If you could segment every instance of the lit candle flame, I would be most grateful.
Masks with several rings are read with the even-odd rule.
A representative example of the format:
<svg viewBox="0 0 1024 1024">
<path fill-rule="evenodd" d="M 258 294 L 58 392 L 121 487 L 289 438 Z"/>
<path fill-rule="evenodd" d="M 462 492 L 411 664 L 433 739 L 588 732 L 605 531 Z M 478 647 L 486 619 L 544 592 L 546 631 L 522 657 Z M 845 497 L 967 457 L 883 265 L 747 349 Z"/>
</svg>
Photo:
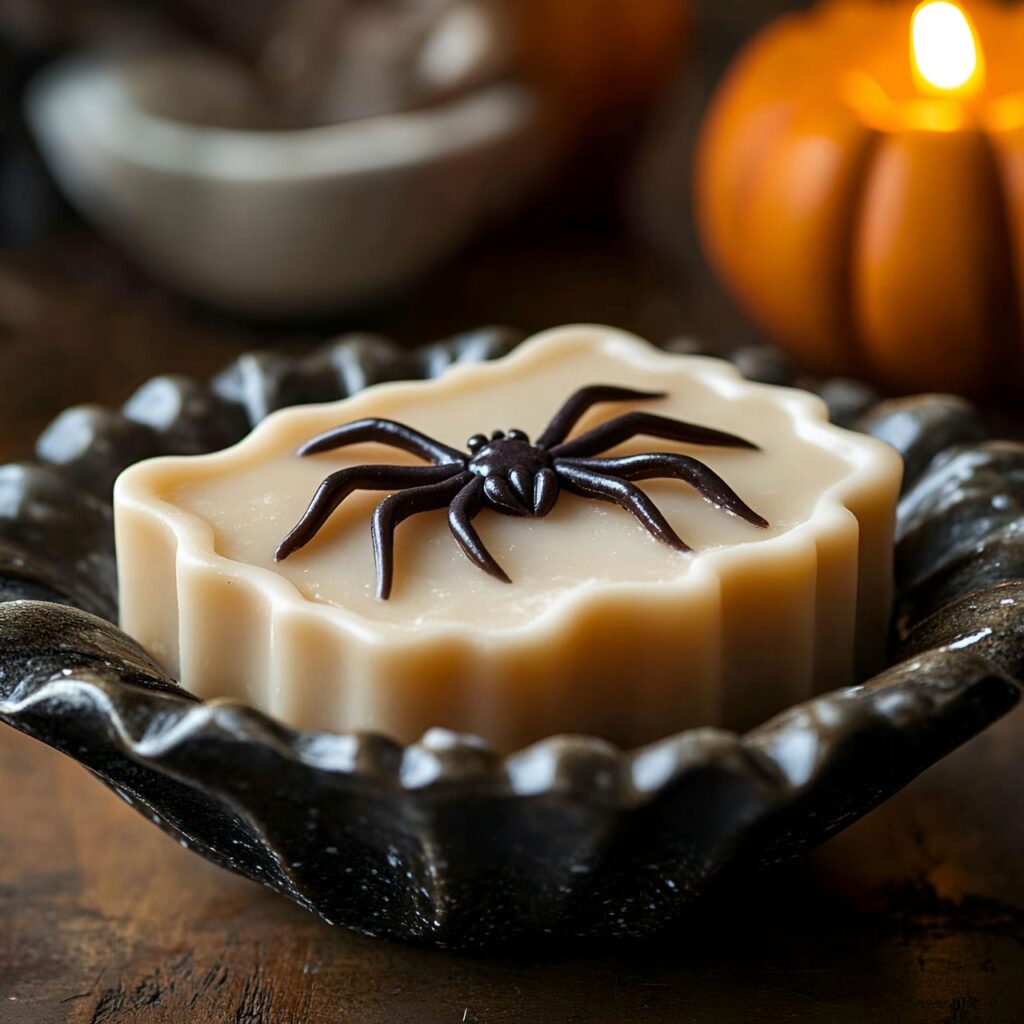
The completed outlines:
<svg viewBox="0 0 1024 1024">
<path fill-rule="evenodd" d="M 974 29 L 966 15 L 956 4 L 939 0 L 928 0 L 917 7 L 911 20 L 911 47 L 914 70 L 919 83 L 934 91 L 945 93 L 975 91 L 981 86 L 982 62 Z"/>
</svg>

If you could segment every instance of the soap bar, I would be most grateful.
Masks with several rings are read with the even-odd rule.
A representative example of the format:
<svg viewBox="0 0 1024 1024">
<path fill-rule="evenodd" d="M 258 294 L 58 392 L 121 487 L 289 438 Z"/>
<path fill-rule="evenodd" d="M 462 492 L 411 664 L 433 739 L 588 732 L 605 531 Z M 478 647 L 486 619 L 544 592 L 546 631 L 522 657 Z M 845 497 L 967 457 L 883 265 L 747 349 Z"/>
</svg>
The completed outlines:
<svg viewBox="0 0 1024 1024">
<path fill-rule="evenodd" d="M 453 368 L 438 380 L 376 385 L 345 401 L 277 411 L 234 448 L 211 455 L 154 459 L 129 468 L 115 484 L 115 514 L 122 626 L 198 697 L 239 699 L 294 727 L 325 731 L 374 730 L 408 743 L 435 725 L 482 736 L 500 750 L 513 750 L 554 733 L 587 733 L 630 748 L 694 725 L 745 728 L 820 690 L 842 687 L 881 665 L 891 602 L 894 513 L 902 472 L 901 458 L 885 443 L 829 425 L 823 402 L 804 392 L 747 382 L 725 361 L 664 353 L 631 335 L 603 327 L 573 326 L 539 334 L 502 360 Z M 471 460 L 502 434 L 533 452 L 556 412 L 582 388 L 596 388 L 545 460 L 563 453 L 553 490 L 534 508 L 537 463 L 518 493 L 504 467 L 471 522 L 478 543 L 495 562 L 486 572 L 453 534 L 445 509 L 483 463 Z M 296 541 L 294 530 L 326 479 L 366 480 L 365 466 L 405 466 L 381 491 L 355 489 L 327 505 Z M 594 484 L 652 454 L 669 456 L 657 465 L 689 467 L 684 476 L 636 476 L 625 485 Z M 390 436 L 347 425 L 382 419 L 434 441 L 433 454 L 385 443 Z M 668 419 L 695 425 L 684 441 L 640 429 Z M 375 511 L 382 501 L 417 512 L 384 530 Z M 391 500 L 427 477 L 434 488 L 430 499 Z M 381 545 L 394 535 L 387 585 L 382 587 Z M 584 434 L 622 417 L 633 428 Z M 616 398 L 623 388 L 649 397 Z"/>
</svg>

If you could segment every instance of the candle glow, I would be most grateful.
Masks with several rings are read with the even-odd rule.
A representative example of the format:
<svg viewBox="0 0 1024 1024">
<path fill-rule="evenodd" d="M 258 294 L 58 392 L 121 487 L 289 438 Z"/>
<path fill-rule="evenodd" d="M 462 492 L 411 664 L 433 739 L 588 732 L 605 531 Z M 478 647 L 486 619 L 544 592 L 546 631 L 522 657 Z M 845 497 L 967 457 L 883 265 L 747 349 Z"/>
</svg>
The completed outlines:
<svg viewBox="0 0 1024 1024">
<path fill-rule="evenodd" d="M 977 90 L 981 85 L 982 63 L 974 30 L 965 13 L 955 4 L 941 0 L 928 0 L 916 9 L 911 20 L 911 48 L 913 68 L 919 83 L 929 90 L 944 93 L 960 93 Z"/>
<path fill-rule="evenodd" d="M 720 87 L 702 129 L 696 174 L 697 208 L 704 245 L 717 270 L 763 331 L 784 344 L 798 360 L 822 373 L 869 373 L 889 388 L 905 392 L 945 390 L 970 395 L 1024 383 L 1019 372 L 1009 371 L 1007 339 L 1018 348 L 1024 283 L 1019 257 L 1024 238 L 1024 6 L 992 0 L 899 4 L 886 0 L 825 0 L 806 14 L 790 15 L 762 31 L 737 60 Z"/>
</svg>

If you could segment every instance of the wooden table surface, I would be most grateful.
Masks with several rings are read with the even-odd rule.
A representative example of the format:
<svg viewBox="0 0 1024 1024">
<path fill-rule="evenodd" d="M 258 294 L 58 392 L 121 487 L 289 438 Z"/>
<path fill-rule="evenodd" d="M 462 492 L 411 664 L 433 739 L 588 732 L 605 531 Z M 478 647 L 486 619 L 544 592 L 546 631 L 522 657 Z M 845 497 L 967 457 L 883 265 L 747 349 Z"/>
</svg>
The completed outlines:
<svg viewBox="0 0 1024 1024">
<path fill-rule="evenodd" d="M 179 847 L 69 760 L 0 726 L 0 1020 L 3 1024 L 116 1023 L 217 1024 L 508 1022 L 694 1022 L 804 1022 L 896 1024 L 1022 1024 L 1024 1005 L 1024 713 L 1017 712 L 935 768 L 891 802 L 799 864 L 759 879 L 693 919 L 677 937 L 640 949 L 533 949 L 512 957 L 451 955 L 391 945 L 333 929 L 260 887 L 212 867 Z M 580 318 L 612 321 L 659 338 L 716 322 L 725 334 L 738 329 L 700 289 L 703 298 L 619 240 L 574 232 L 572 243 L 547 237 L 536 220 L 498 236 L 399 304 L 342 324 L 260 329 L 182 305 L 135 278 L 83 233 L 40 257 L 0 260 L 0 374 L 6 385 L 0 409 L 0 457 L 24 458 L 38 429 L 61 407 L 81 400 L 118 403 L 146 376 L 165 370 L 209 375 L 246 346 L 307 344 L 339 327 L 370 327 L 414 343 L 490 320 L 531 329 Z"/>
</svg>

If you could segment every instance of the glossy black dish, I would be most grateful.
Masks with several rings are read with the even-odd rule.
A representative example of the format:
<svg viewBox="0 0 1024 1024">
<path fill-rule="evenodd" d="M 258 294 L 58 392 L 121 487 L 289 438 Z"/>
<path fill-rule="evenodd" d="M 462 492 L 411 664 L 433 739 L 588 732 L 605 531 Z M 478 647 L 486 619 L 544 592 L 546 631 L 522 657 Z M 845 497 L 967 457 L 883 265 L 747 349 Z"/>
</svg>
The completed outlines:
<svg viewBox="0 0 1024 1024">
<path fill-rule="evenodd" d="M 433 376 L 455 361 L 496 357 L 519 340 L 511 331 L 485 330 L 411 352 L 378 338 L 347 338 L 302 358 L 246 355 L 208 385 L 181 378 L 156 378 L 140 388 L 119 413 L 84 406 L 62 414 L 39 439 L 36 461 L 0 468 L 0 670 L 0 719 L 75 758 L 176 839 L 215 863 L 260 881 L 336 924 L 377 935 L 444 946 L 481 947 L 538 938 L 637 938 L 685 926 L 688 908 L 732 877 L 793 857 L 844 828 L 1017 703 L 1024 657 L 1024 444 L 989 440 L 970 405 L 933 395 L 883 403 L 856 381 L 798 382 L 822 393 L 837 420 L 894 442 L 907 462 L 907 481 L 900 511 L 892 667 L 864 686 L 830 694 L 788 711 L 743 737 L 713 729 L 693 730 L 630 753 L 590 737 L 556 737 L 504 758 L 478 740 L 437 730 L 407 748 L 380 736 L 298 733 L 240 705 L 198 701 L 182 691 L 115 625 L 117 600 L 110 499 L 113 481 L 124 466 L 155 454 L 211 451 L 237 440 L 269 412 L 286 405 L 335 399 L 381 380 Z M 737 352 L 734 360 L 747 375 L 780 384 L 797 381 L 772 349 Z"/>
</svg>

